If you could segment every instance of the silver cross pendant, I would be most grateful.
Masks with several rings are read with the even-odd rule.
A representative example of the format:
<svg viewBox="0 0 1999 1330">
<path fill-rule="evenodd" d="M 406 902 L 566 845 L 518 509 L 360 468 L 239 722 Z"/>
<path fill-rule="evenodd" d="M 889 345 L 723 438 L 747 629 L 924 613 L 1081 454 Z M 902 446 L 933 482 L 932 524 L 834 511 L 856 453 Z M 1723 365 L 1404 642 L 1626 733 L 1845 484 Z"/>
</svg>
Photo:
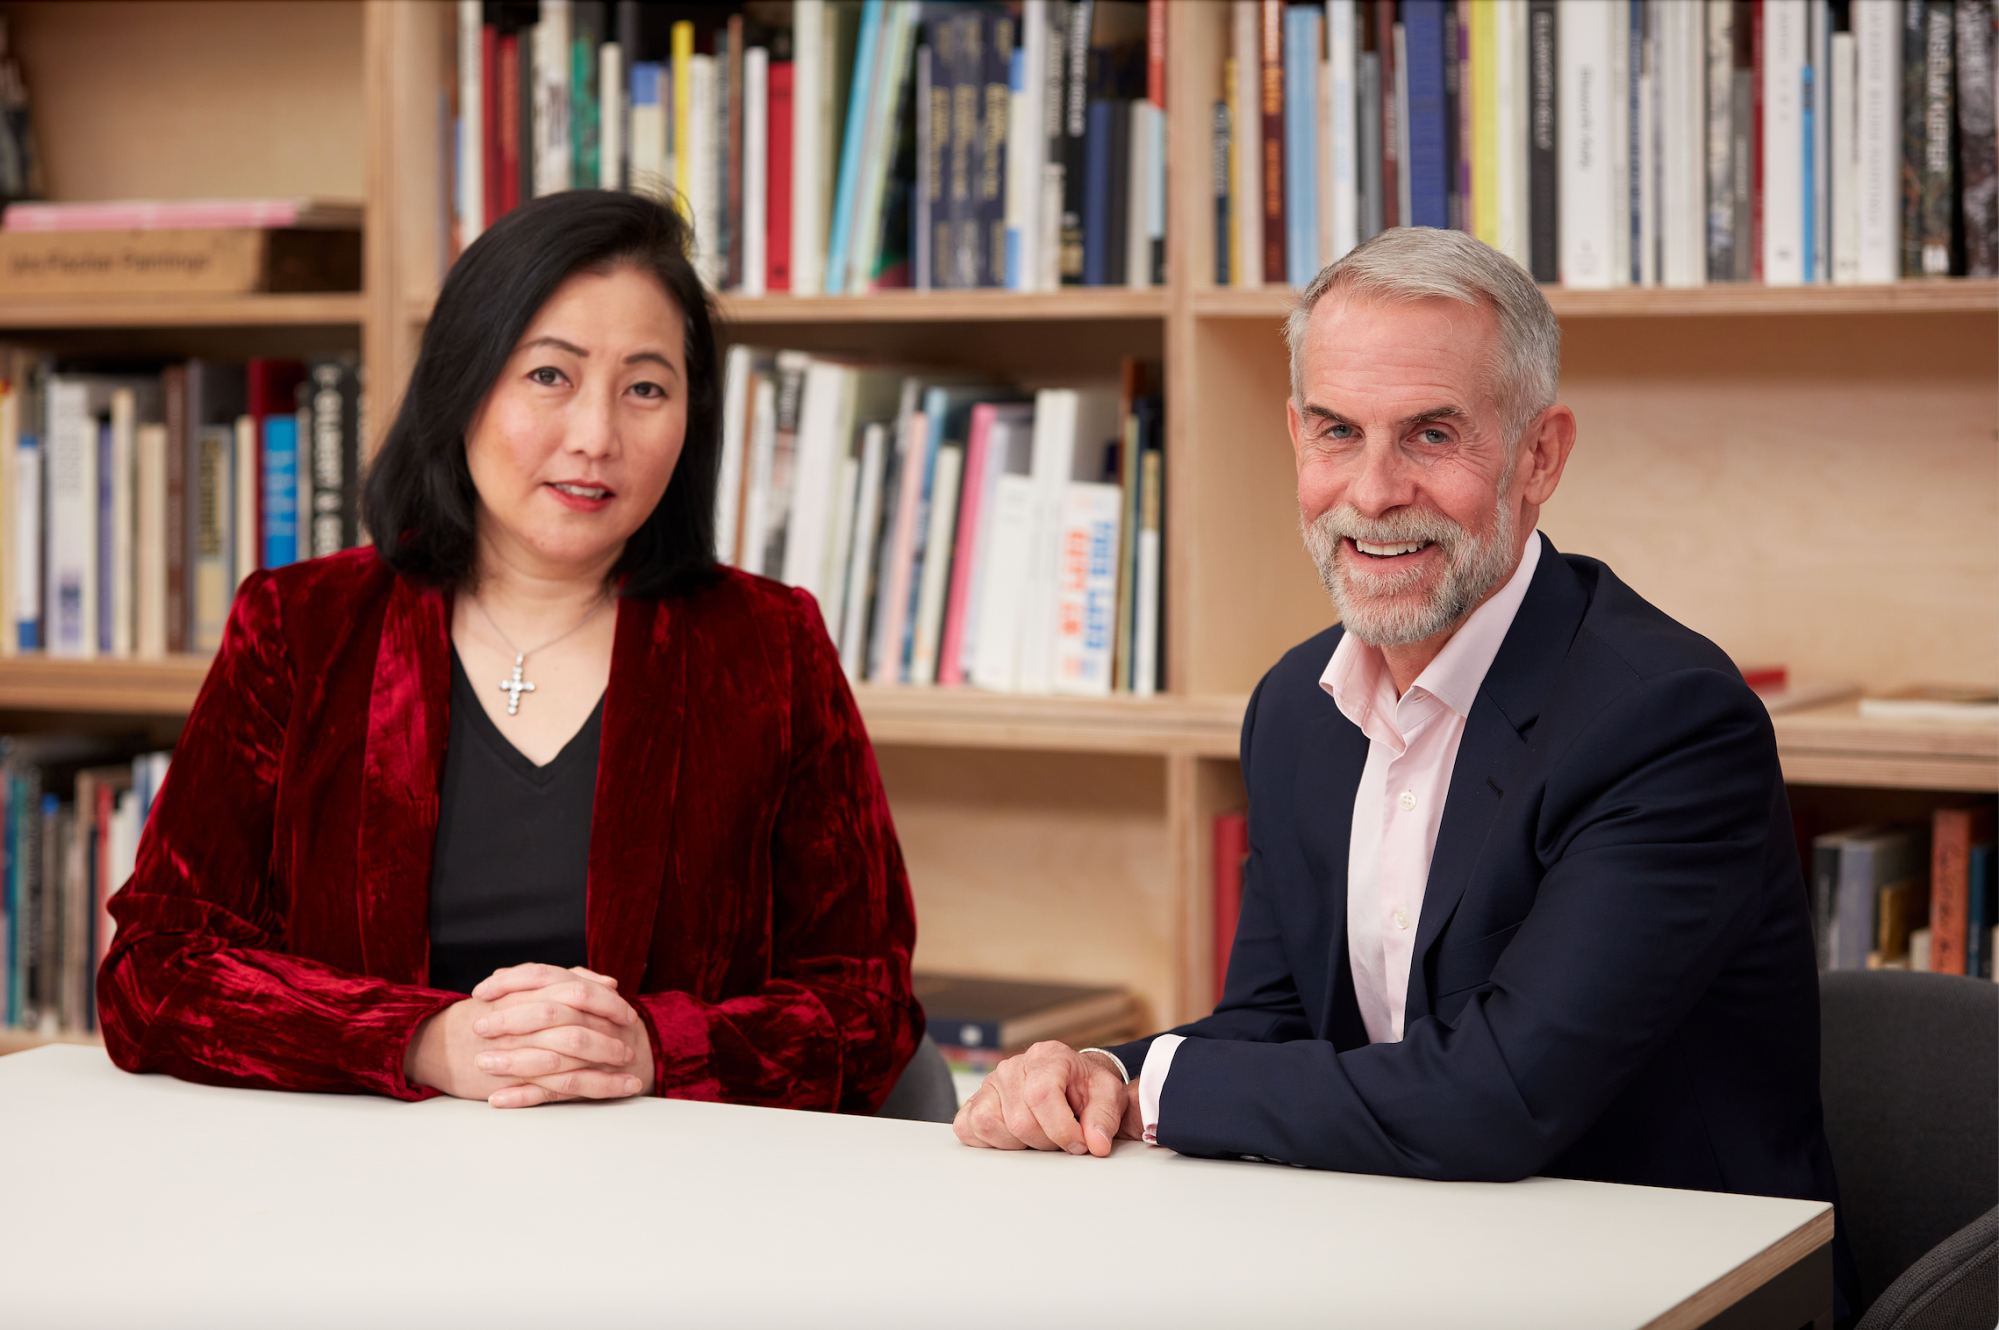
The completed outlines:
<svg viewBox="0 0 1999 1330">
<path fill-rule="evenodd" d="M 499 683 L 498 687 L 510 694 L 507 712 L 510 716 L 517 714 L 521 693 L 535 691 L 535 684 L 523 680 L 524 655 L 517 653 L 514 664 L 511 679 Z"/>
</svg>

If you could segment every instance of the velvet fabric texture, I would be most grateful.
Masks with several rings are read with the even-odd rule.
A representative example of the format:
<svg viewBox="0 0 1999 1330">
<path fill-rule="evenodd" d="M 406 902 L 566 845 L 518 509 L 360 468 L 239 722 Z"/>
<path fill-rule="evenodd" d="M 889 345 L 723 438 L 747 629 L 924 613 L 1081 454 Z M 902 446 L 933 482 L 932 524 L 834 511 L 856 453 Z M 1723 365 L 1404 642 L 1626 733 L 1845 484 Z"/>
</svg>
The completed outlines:
<svg viewBox="0 0 1999 1330">
<path fill-rule="evenodd" d="M 208 1084 L 430 1098 L 403 1076 L 404 1051 L 418 1024 L 463 996 L 428 987 L 428 887 L 449 718 L 450 596 L 401 579 L 365 549 L 248 578 L 143 834 L 134 876 L 109 904 L 118 929 L 97 981 L 102 1028 L 115 1064 Z M 924 1022 L 909 981 L 915 922 L 903 863 L 865 729 L 811 597 L 763 579 L 727 570 L 706 590 L 675 600 L 620 599 L 603 723 L 586 894 L 589 966 L 616 979 L 648 1027 L 661 1096 L 871 1114 L 915 1050 Z"/>
</svg>

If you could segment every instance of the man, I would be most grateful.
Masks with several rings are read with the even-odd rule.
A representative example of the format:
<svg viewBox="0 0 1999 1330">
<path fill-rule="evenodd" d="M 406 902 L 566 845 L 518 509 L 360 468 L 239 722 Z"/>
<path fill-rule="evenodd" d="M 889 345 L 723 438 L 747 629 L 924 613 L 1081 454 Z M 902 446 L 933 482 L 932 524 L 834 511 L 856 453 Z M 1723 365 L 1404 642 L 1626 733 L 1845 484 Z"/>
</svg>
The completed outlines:
<svg viewBox="0 0 1999 1330">
<path fill-rule="evenodd" d="M 1214 1014 L 1170 1033 L 1101 1051 L 1042 1044 L 1000 1065 L 955 1121 L 966 1145 L 1108 1154 L 1116 1134 L 1203 1156 L 1250 1156 L 1320 1168 L 1441 1179 L 1513 1180 L 1537 1174 L 1833 1201 L 1836 1187 L 1821 1125 L 1816 971 L 1808 911 L 1772 730 L 1764 709 L 1722 651 L 1645 602 L 1598 561 L 1559 554 L 1534 528 L 1575 443 L 1575 416 L 1556 402 L 1560 329 L 1539 290 L 1519 266 L 1460 232 L 1402 228 L 1379 235 L 1320 273 L 1291 316 L 1292 395 L 1288 410 L 1304 539 L 1342 623 L 1290 651 L 1257 686 L 1243 724 L 1240 760 L 1250 802 L 1250 852 L 1224 996 Z"/>
</svg>

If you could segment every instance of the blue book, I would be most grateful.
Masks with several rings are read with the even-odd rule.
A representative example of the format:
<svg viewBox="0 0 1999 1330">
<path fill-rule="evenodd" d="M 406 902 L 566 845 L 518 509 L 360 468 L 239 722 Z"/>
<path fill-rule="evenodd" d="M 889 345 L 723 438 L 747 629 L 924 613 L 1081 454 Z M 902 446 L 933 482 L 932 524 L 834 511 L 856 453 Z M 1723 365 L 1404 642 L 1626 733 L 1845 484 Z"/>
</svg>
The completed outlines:
<svg viewBox="0 0 1999 1330">
<path fill-rule="evenodd" d="M 1284 59 L 1284 123 L 1287 280 L 1296 288 L 1308 287 L 1318 271 L 1318 101 L 1319 53 L 1323 50 L 1322 13 L 1313 7 L 1293 6 L 1285 10 Z"/>
<path fill-rule="evenodd" d="M 1026 290 L 1030 288 L 1029 275 L 1022 271 L 1021 247 L 1023 240 L 1020 226 L 1009 225 L 1005 228 L 1004 287 L 1010 290 Z M 1017 44 L 1012 50 L 1009 73 L 1009 89 L 1011 97 L 1024 97 L 1027 90 L 1025 74 L 1025 48 Z M 1013 151 L 1025 151 L 1024 146 L 1008 145 Z M 1027 226 L 1036 224 L 1034 219 L 1027 219 Z"/>
<path fill-rule="evenodd" d="M 854 226 L 853 216 L 866 139 L 869 96 L 874 84 L 876 57 L 882 31 L 882 0 L 864 0 L 834 199 L 825 276 L 825 294 L 843 294 Z"/>
<path fill-rule="evenodd" d="M 1444 0 L 1404 0 L 1401 11 L 1408 65 L 1408 163 L 1410 211 L 1409 225 L 1449 228 L 1449 168 L 1448 135 L 1456 131 L 1447 114 L 1445 85 Z"/>
<path fill-rule="evenodd" d="M 1816 153 L 1814 99 L 1814 68 L 1807 63 L 1802 70 L 1801 114 L 1803 138 L 1802 166 L 1802 282 L 1813 283 L 1816 275 Z"/>
<path fill-rule="evenodd" d="M 20 518 L 20 528 L 7 531 L 6 538 L 17 540 L 15 551 L 17 560 L 25 551 L 32 566 L 17 568 L 15 572 L 18 604 L 15 627 L 18 649 L 25 652 L 41 650 L 42 644 L 40 595 L 43 579 L 40 564 L 43 539 L 39 498 L 42 490 L 43 456 L 39 435 L 24 432 L 19 436 L 15 475 L 17 512 L 3 515 L 11 529 Z M 32 494 L 37 498 L 22 509 L 23 498 Z"/>
<path fill-rule="evenodd" d="M 1085 150 L 1086 165 L 1084 211 L 1084 286 L 1100 286 L 1109 284 L 1110 225 L 1112 176 L 1113 105 L 1105 99 L 1090 102 L 1087 111 Z"/>
<path fill-rule="evenodd" d="M 1995 847 L 1990 842 L 1971 846 L 1968 854 L 1967 937 L 1965 973 L 1971 977 L 1994 979 L 1994 957 L 1992 953 L 1992 929 L 1999 920 L 1999 882 L 1995 882 Z"/>
<path fill-rule="evenodd" d="M 295 415 L 273 415 L 265 418 L 263 448 L 263 527 L 262 532 L 263 566 L 268 569 L 280 568 L 298 560 L 298 470 L 297 421 Z"/>
<path fill-rule="evenodd" d="M 107 655 L 113 651 L 114 598 L 113 593 L 115 558 L 114 544 L 113 481 L 114 472 L 112 430 L 108 417 L 97 420 L 96 615 L 95 631 L 98 651 Z"/>
</svg>

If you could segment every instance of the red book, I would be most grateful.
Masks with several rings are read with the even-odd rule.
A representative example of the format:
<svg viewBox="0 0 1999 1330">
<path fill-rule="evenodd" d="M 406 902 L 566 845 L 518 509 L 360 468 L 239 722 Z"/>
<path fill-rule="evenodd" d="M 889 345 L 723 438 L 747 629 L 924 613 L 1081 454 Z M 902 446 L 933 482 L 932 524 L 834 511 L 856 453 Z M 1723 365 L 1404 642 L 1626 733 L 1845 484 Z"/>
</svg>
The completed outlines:
<svg viewBox="0 0 1999 1330">
<path fill-rule="evenodd" d="M 987 496 L 985 482 L 989 466 L 993 426 L 1002 411 L 1024 412 L 1032 409 L 987 402 L 974 405 L 971 414 L 945 617 L 938 660 L 938 683 L 957 686 L 965 681 L 961 658 L 965 622 Z"/>
<path fill-rule="evenodd" d="M 1284 0 L 1262 0 L 1260 19 L 1260 101 L 1264 240 L 1263 282 L 1284 282 L 1287 274 L 1284 161 L 1283 44 Z"/>
<path fill-rule="evenodd" d="M 1395 58 L 1393 30 L 1396 19 L 1396 0 L 1375 0 L 1375 47 L 1379 61 L 1382 107 L 1381 121 L 1382 147 L 1382 200 L 1384 229 L 1399 226 L 1399 156 L 1395 90 Z"/>
<path fill-rule="evenodd" d="M 265 520 L 263 486 L 264 469 L 262 452 L 266 417 L 277 414 L 290 415 L 296 411 L 296 389 L 305 378 L 305 368 L 302 361 L 270 358 L 252 358 L 245 367 L 246 413 L 252 417 L 258 450 L 256 462 L 256 546 L 260 564 L 265 546 Z"/>
<path fill-rule="evenodd" d="M 769 65 L 767 84 L 767 192 L 766 290 L 770 292 L 790 291 L 790 270 L 793 107 L 793 64 L 787 61 Z"/>
<path fill-rule="evenodd" d="M 489 22 L 481 27 L 481 107 L 477 108 L 481 125 L 481 133 L 484 225 L 489 226 L 501 216 L 502 166 L 499 117 L 499 38 L 497 26 Z"/>
<path fill-rule="evenodd" d="M 1214 820 L 1214 867 L 1213 890 L 1214 944 L 1214 992 L 1216 1003 L 1220 1001 L 1225 983 L 1229 958 L 1240 914 L 1245 860 L 1248 854 L 1247 815 L 1244 811 L 1217 815 Z"/>
<path fill-rule="evenodd" d="M 520 77 L 519 35 L 510 33 L 498 37 L 498 99 L 496 108 L 499 161 L 498 183 L 499 189 L 497 216 L 506 214 L 519 205 L 521 96 Z"/>
<path fill-rule="evenodd" d="M 1148 0 L 1147 17 L 1147 99 L 1163 112 L 1166 107 L 1166 77 L 1167 9 L 1166 0 Z"/>
<path fill-rule="evenodd" d="M 1969 847 L 1993 838 L 1993 814 L 1989 807 L 1976 809 L 1938 809 L 1933 813 L 1931 879 L 1930 887 L 1931 971 L 1965 975 L 1968 936 L 1967 923 L 1969 903 Z"/>
</svg>

